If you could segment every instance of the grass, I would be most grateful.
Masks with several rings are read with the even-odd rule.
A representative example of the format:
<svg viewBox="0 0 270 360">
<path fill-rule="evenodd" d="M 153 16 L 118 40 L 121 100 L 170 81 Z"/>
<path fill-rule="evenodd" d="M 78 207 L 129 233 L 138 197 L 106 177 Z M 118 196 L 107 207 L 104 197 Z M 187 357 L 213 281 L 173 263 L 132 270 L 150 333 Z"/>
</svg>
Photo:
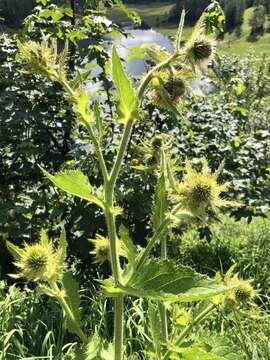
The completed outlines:
<svg viewBox="0 0 270 360">
<path fill-rule="evenodd" d="M 220 48 L 221 52 L 224 52 L 228 54 L 234 54 L 242 56 L 246 55 L 250 52 L 254 52 L 256 55 L 261 56 L 265 53 L 268 56 L 270 56 L 270 33 L 267 33 L 263 36 L 258 38 L 258 41 L 254 42 L 247 42 L 247 38 L 250 33 L 249 21 L 251 17 L 253 12 L 253 8 L 250 8 L 245 11 L 244 17 L 244 21 L 242 27 L 242 32 L 240 37 L 236 37 L 234 33 L 226 35 L 224 41 L 220 44 Z"/>
<path fill-rule="evenodd" d="M 245 11 L 244 20 L 242 27 L 242 32 L 240 37 L 236 37 L 235 33 L 230 34 L 226 34 L 225 39 L 220 43 L 219 47 L 221 53 L 232 54 L 243 56 L 253 51 L 256 55 L 261 56 L 265 54 L 270 57 L 270 33 L 267 33 L 263 36 L 258 38 L 258 41 L 254 42 L 248 42 L 247 38 L 250 32 L 249 20 L 251 17 L 253 12 L 253 8 L 250 8 Z M 168 36 L 174 36 L 177 29 L 177 24 L 166 24 L 167 17 L 175 2 L 170 1 L 165 3 L 155 2 L 146 4 L 133 4 L 129 5 L 129 9 L 138 12 L 144 22 L 154 29 Z M 127 20 L 127 18 L 119 9 L 115 9 L 108 15 L 111 19 L 117 22 Z M 184 33 L 184 37 L 188 37 L 192 31 L 192 27 L 185 27 Z"/>
</svg>

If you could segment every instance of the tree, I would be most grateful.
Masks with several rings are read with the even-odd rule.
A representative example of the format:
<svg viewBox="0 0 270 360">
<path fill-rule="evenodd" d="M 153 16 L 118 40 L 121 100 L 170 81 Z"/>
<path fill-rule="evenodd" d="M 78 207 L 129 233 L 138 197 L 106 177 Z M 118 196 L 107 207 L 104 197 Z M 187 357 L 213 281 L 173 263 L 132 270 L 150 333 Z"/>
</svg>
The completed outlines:
<svg viewBox="0 0 270 360">
<path fill-rule="evenodd" d="M 262 5 L 258 5 L 260 6 L 255 7 L 253 14 L 249 22 L 250 26 L 251 26 L 251 30 L 249 38 L 251 40 L 256 40 L 257 36 L 263 35 L 264 33 L 264 28 L 266 16 L 266 11 L 264 6 Z"/>
</svg>

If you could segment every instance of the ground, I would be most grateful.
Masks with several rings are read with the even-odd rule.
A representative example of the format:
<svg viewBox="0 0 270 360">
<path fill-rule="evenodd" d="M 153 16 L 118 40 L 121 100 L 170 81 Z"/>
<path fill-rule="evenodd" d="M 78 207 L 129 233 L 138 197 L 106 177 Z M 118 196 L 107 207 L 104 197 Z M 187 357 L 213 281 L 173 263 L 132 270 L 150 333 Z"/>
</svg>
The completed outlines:
<svg viewBox="0 0 270 360">
<path fill-rule="evenodd" d="M 249 42 L 246 40 L 250 31 L 249 20 L 253 12 L 253 8 L 250 8 L 245 11 L 244 20 L 240 37 L 238 37 L 234 34 L 226 34 L 224 41 L 220 45 L 220 51 L 230 54 L 245 55 L 249 52 L 253 52 L 257 55 L 261 56 L 265 53 L 270 58 L 270 33 L 267 33 L 255 42 Z M 149 2 L 147 5 L 143 4 L 139 4 L 129 5 L 129 8 L 138 12 L 141 17 L 148 25 L 164 34 L 171 36 L 175 35 L 177 26 L 176 24 L 168 25 L 166 21 L 168 14 L 173 6 L 173 2 L 164 3 L 152 2 L 154 3 Z M 117 21 L 125 20 L 126 17 L 120 10 L 116 9 L 108 15 L 112 20 Z M 186 27 L 184 32 L 184 36 L 188 36 L 192 32 L 192 28 Z"/>
</svg>

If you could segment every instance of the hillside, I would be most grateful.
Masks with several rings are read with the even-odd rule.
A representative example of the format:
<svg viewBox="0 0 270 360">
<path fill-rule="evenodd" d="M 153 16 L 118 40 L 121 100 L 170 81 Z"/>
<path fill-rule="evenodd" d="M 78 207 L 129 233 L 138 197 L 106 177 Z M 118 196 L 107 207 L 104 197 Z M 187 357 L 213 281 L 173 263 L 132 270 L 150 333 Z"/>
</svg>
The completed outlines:
<svg viewBox="0 0 270 360">
<path fill-rule="evenodd" d="M 253 51 L 258 55 L 263 55 L 264 53 L 268 56 L 270 56 L 270 33 L 267 33 L 263 36 L 258 38 L 258 41 L 254 42 L 248 42 L 247 38 L 250 32 L 249 20 L 252 15 L 254 8 L 250 8 L 245 10 L 243 23 L 240 37 L 236 37 L 235 33 L 225 35 L 225 39 L 220 45 L 220 51 L 230 54 L 245 55 L 248 51 Z M 158 1 L 146 4 L 129 4 L 130 9 L 138 12 L 144 22 L 153 28 L 162 33 L 169 36 L 173 36 L 176 31 L 176 25 L 168 25 L 166 21 L 168 14 L 173 6 L 174 2 L 159 3 Z M 119 10 L 115 9 L 110 15 L 111 19 L 118 22 L 126 19 L 125 15 Z M 184 36 L 188 36 L 192 31 L 192 27 L 185 27 Z"/>
</svg>

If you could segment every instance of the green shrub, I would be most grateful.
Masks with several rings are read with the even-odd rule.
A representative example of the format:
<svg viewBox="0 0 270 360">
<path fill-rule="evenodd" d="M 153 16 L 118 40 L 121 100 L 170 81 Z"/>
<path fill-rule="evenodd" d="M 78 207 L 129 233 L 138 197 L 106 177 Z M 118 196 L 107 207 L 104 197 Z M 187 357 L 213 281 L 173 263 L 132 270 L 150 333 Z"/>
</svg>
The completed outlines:
<svg viewBox="0 0 270 360">
<path fill-rule="evenodd" d="M 232 218 L 224 215 L 219 222 L 213 224 L 209 227 L 211 235 L 210 240 L 205 238 L 200 238 L 200 233 L 195 229 L 189 230 L 181 237 L 179 249 L 180 255 L 186 263 L 196 267 L 200 271 L 208 274 L 212 274 L 218 271 L 226 273 L 233 264 L 236 264 L 236 268 L 244 278 L 250 278 L 254 280 L 254 285 L 262 295 L 270 295 L 269 287 L 270 275 L 270 260 L 269 256 L 270 244 L 270 218 L 254 217 L 249 224 L 245 219 L 237 221 Z"/>
</svg>

